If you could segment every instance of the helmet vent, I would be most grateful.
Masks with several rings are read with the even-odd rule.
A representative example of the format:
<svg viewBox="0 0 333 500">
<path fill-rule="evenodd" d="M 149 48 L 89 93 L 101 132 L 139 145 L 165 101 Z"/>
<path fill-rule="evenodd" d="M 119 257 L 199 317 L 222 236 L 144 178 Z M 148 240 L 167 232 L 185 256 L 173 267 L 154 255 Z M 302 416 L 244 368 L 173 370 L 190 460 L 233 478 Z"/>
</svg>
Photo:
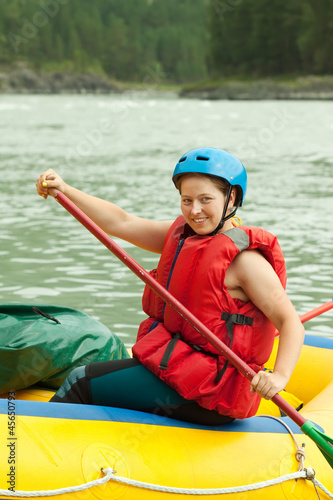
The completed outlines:
<svg viewBox="0 0 333 500">
<path fill-rule="evenodd" d="M 197 155 L 196 160 L 203 161 L 209 161 L 209 158 L 207 157 L 202 156 L 198 156 Z"/>
<path fill-rule="evenodd" d="M 183 157 L 179 160 L 179 163 L 183 162 L 188 158 L 185 156 Z"/>
</svg>

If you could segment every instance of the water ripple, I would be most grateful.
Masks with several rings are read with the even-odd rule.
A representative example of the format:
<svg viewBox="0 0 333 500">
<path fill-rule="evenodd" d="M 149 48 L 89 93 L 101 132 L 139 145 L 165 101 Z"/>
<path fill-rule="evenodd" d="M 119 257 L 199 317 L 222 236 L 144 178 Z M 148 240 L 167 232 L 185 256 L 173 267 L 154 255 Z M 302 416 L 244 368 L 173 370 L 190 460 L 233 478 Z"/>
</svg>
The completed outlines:
<svg viewBox="0 0 333 500">
<path fill-rule="evenodd" d="M 178 159 L 186 150 L 202 145 L 221 147 L 239 154 L 248 171 L 249 185 L 244 207 L 239 214 L 245 224 L 261 226 L 277 235 L 286 258 L 288 274 L 287 291 L 300 315 L 331 299 L 333 292 L 333 236 L 331 228 L 333 181 L 332 120 L 333 102 L 287 102 L 205 101 L 168 98 L 144 98 L 134 95 L 128 96 L 0 96 L 0 109 L 3 126 L 0 149 L 1 229 L 0 235 L 1 279 L 0 298 L 1 302 L 46 302 L 71 306 L 88 313 L 116 331 L 128 345 L 134 342 L 138 323 L 145 317 L 141 309 L 142 282 L 97 241 L 54 201 L 39 199 L 35 193 L 36 178 L 43 170 L 52 167 L 78 188 L 107 199 L 138 215 L 158 220 L 173 219 L 180 213 L 179 196 L 171 181 L 171 174 Z M 331 312 L 313 319 L 305 325 L 309 333 L 333 336 L 333 316 Z M 115 240 L 148 270 L 157 266 L 158 256 L 149 254 L 126 243 Z M 273 127 L 272 117 L 276 119 L 279 127 Z"/>
</svg>

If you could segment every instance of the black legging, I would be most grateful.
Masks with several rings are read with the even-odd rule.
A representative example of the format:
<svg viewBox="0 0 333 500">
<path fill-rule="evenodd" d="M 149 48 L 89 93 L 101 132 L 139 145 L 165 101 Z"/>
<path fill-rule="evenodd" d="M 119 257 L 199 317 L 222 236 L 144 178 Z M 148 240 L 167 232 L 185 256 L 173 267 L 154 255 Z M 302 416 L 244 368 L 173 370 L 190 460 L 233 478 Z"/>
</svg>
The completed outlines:
<svg viewBox="0 0 333 500">
<path fill-rule="evenodd" d="M 73 370 L 51 400 L 53 402 L 76 403 L 109 406 L 142 411 L 202 425 L 219 425 L 231 422 L 232 418 L 218 414 L 216 411 L 205 409 L 193 401 L 185 399 L 141 364 L 137 359 L 127 359 L 101 362 L 87 365 Z"/>
</svg>

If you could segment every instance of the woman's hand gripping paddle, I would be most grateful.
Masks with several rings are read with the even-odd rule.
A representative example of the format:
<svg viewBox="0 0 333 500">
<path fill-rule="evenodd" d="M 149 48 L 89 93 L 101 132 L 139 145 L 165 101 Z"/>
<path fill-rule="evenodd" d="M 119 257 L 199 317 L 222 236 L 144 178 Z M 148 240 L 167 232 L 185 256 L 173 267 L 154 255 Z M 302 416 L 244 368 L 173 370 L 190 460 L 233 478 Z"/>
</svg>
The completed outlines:
<svg viewBox="0 0 333 500">
<path fill-rule="evenodd" d="M 156 294 L 179 314 L 197 331 L 208 341 L 246 377 L 251 381 L 256 374 L 252 369 L 219 339 L 200 321 L 189 311 L 128 254 L 118 245 L 98 226 L 72 202 L 62 193 L 58 191 L 55 197 L 57 201 L 81 223 L 119 259 L 156 293 Z M 271 400 L 302 429 L 301 430 L 315 442 L 333 469 L 333 439 L 328 436 L 317 429 L 315 425 L 301 415 L 277 393 Z"/>
</svg>

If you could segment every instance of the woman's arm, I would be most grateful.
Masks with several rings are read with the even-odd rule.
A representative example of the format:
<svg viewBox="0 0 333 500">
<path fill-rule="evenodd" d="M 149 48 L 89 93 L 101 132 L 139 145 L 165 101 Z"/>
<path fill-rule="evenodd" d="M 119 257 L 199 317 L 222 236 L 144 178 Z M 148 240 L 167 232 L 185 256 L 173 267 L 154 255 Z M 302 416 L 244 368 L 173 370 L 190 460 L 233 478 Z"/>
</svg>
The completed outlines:
<svg viewBox="0 0 333 500">
<path fill-rule="evenodd" d="M 304 338 L 304 328 L 299 317 L 274 270 L 265 258 L 257 251 L 252 250 L 243 252 L 237 256 L 233 264 L 233 271 L 239 285 L 248 298 L 257 306 L 274 325 L 280 333 L 280 337 L 278 351 L 273 372 L 263 371 L 258 372 L 251 382 L 251 392 L 258 392 L 264 399 L 270 399 L 278 392 L 284 389 L 294 369 L 300 354 Z"/>
<path fill-rule="evenodd" d="M 53 170 L 49 169 L 38 178 L 36 185 L 38 194 L 46 199 L 48 195 L 55 196 L 57 191 L 61 191 L 101 228 L 107 233 L 125 240 L 141 248 L 157 253 L 161 253 L 167 233 L 173 221 L 153 221 L 132 215 L 116 205 L 112 203 L 85 193 L 65 183 L 61 177 Z"/>
</svg>

